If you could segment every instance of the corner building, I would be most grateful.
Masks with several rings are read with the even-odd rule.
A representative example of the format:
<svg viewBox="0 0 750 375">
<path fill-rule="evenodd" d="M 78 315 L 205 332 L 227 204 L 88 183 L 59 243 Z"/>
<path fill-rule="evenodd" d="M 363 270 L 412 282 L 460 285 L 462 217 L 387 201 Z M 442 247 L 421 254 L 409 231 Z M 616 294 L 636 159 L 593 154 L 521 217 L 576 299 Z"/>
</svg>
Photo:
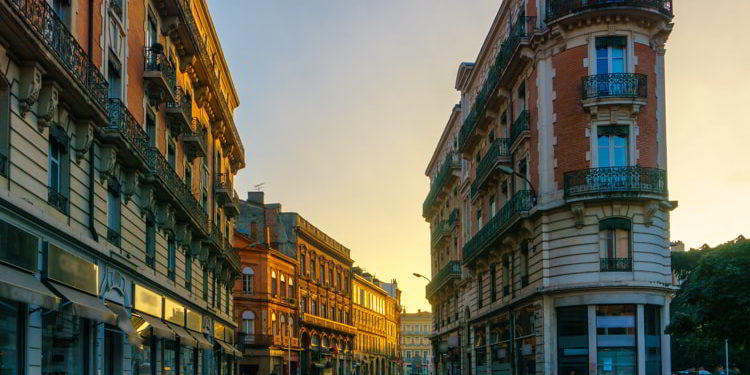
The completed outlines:
<svg viewBox="0 0 750 375">
<path fill-rule="evenodd" d="M 63 374 L 233 374 L 240 353 L 235 347 L 232 286 L 240 271 L 240 262 L 231 245 L 238 200 L 233 188 L 234 175 L 244 166 L 244 151 L 232 115 L 239 102 L 205 0 L 84 1 L 0 0 L 0 8 L 0 122 L 0 312 L 0 348 L 3 373 Z"/>
<path fill-rule="evenodd" d="M 454 109 L 426 172 L 432 183 L 422 211 L 432 228 L 432 281 L 425 290 L 435 313 L 434 356 L 439 374 L 670 374 L 670 343 L 664 331 L 669 321 L 669 303 L 673 290 L 669 249 L 669 212 L 678 205 L 667 196 L 664 48 L 672 29 L 673 9 L 671 0 L 565 1 L 503 1 L 475 62 L 461 64 L 455 81 L 462 100 Z"/>
</svg>

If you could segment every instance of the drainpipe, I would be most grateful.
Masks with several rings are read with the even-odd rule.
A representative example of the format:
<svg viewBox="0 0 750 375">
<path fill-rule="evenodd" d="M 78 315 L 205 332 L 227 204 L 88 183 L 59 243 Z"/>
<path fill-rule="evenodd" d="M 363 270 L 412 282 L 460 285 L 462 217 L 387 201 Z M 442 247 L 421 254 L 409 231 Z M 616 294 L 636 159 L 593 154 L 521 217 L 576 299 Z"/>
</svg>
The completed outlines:
<svg viewBox="0 0 750 375">
<path fill-rule="evenodd" d="M 87 40 L 87 49 L 88 57 L 90 62 L 92 61 L 91 54 L 92 56 L 93 33 L 93 0 L 88 0 L 88 16 L 87 33 L 88 31 Z"/>
<path fill-rule="evenodd" d="M 94 192 L 96 184 L 95 179 L 95 158 L 94 154 L 95 146 L 93 142 L 92 143 L 89 150 L 89 190 L 88 199 L 89 217 L 88 224 L 92 237 L 96 241 L 98 241 L 98 235 L 95 228 L 95 221 L 94 214 L 95 216 Z"/>
</svg>

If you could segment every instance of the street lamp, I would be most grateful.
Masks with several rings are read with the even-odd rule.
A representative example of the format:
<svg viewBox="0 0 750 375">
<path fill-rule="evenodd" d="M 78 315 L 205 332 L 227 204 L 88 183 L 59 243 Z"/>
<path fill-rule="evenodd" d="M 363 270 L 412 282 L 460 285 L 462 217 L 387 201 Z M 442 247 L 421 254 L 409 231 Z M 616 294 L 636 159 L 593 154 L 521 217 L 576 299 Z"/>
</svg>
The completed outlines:
<svg viewBox="0 0 750 375">
<path fill-rule="evenodd" d="M 418 278 L 423 278 L 429 282 L 427 283 L 431 282 L 431 280 L 425 276 L 418 273 L 413 273 L 414 276 Z"/>
<path fill-rule="evenodd" d="M 532 182 L 524 175 L 516 171 L 510 167 L 502 165 L 497 165 L 496 169 L 501 172 L 508 175 L 521 177 L 525 181 L 528 183 L 530 188 L 532 192 L 532 202 L 535 206 L 537 197 L 536 196 L 536 191 L 534 187 Z"/>
</svg>

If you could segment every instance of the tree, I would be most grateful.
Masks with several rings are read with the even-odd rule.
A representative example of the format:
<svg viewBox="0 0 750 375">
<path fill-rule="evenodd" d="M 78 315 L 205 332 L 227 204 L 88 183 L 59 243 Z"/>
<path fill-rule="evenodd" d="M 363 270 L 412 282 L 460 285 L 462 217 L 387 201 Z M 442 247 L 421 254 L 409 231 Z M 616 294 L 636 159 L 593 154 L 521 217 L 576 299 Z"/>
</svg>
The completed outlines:
<svg viewBox="0 0 750 375">
<path fill-rule="evenodd" d="M 711 249 L 705 246 L 698 250 L 673 254 L 675 272 L 685 281 L 671 304 L 671 323 L 667 329 L 667 333 L 671 334 L 673 339 L 673 368 L 681 369 L 703 365 L 714 366 L 723 363 L 723 339 L 730 339 L 730 362 L 736 362 L 745 372 L 750 369 L 750 294 L 750 248 L 750 242 L 741 236 L 736 239 Z"/>
</svg>

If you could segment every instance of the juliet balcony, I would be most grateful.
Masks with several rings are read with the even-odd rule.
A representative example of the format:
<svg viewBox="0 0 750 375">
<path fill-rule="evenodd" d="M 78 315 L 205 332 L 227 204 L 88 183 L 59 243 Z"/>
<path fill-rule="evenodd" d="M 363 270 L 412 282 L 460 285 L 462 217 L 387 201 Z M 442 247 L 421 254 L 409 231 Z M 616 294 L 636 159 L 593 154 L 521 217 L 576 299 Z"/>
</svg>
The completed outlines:
<svg viewBox="0 0 750 375">
<path fill-rule="evenodd" d="M 612 74 L 603 74 L 587 76 L 582 78 L 582 100 L 584 108 L 589 108 L 604 105 L 632 105 L 640 107 L 647 104 L 648 88 L 647 84 L 648 80 L 647 76 L 643 74 L 623 73 L 614 73 Z"/>
<path fill-rule="evenodd" d="M 146 133 L 130 112 L 125 104 L 120 99 L 114 98 L 110 98 L 108 104 L 108 108 L 109 120 L 107 126 L 99 129 L 99 133 L 102 139 L 104 144 L 109 144 L 116 148 L 119 159 L 124 166 L 135 169 L 145 169 L 147 165 L 147 159 L 149 151 L 149 141 Z"/>
<path fill-rule="evenodd" d="M 671 19 L 673 16 L 673 4 L 672 0 L 547 0 L 545 23 L 550 24 L 561 22 L 573 21 L 580 16 L 601 16 L 613 11 L 621 15 L 641 15 L 648 16 L 652 18 L 664 18 Z"/>
<path fill-rule="evenodd" d="M 440 289 L 449 284 L 449 282 L 460 279 L 461 275 L 461 265 L 459 261 L 451 261 L 443 267 L 432 279 L 426 287 L 426 298 L 429 299 L 437 293 Z"/>
<path fill-rule="evenodd" d="M 636 166 L 629 167 L 607 167 L 586 169 L 568 172 L 564 176 L 564 193 L 566 201 L 571 201 L 618 198 L 639 198 L 664 199 L 668 196 L 666 170 Z"/>
<path fill-rule="evenodd" d="M 183 144 L 185 153 L 191 161 L 198 157 L 205 157 L 208 155 L 207 142 L 207 133 L 205 128 L 198 118 L 193 118 L 190 127 L 180 135 Z"/>
<path fill-rule="evenodd" d="M 509 138 L 496 138 L 491 145 L 489 149 L 480 162 L 476 169 L 476 174 L 471 186 L 471 196 L 472 198 L 477 196 L 483 187 L 495 181 L 497 176 L 495 172 L 495 167 L 499 164 L 505 164 L 510 163 L 510 147 L 511 143 Z"/>
<path fill-rule="evenodd" d="M 57 84 L 64 95 L 59 101 L 64 102 L 74 117 L 81 118 L 93 118 L 97 124 L 107 123 L 108 85 L 106 80 L 65 24 L 57 15 L 53 8 L 44 0 L 0 0 L 0 38 L 7 42 L 7 46 L 17 60 L 36 63 L 27 66 L 30 73 L 18 83 L 22 85 L 41 85 L 49 79 Z M 23 102 L 29 99 L 37 100 L 33 96 L 19 98 Z"/>
<path fill-rule="evenodd" d="M 167 122 L 172 134 L 177 135 L 181 135 L 187 132 L 192 132 L 191 122 L 193 118 L 192 111 L 192 97 L 181 87 L 177 86 L 175 93 L 174 100 L 167 101 L 166 110 Z"/>
<path fill-rule="evenodd" d="M 530 135 L 530 127 L 529 129 L 530 119 L 529 113 L 527 110 L 523 110 L 516 119 L 511 126 L 509 142 L 511 149 L 517 148 L 517 142 L 522 139 Z"/>
<path fill-rule="evenodd" d="M 144 70 L 143 77 L 146 84 L 146 91 L 150 101 L 153 103 L 158 103 L 175 101 L 175 94 L 177 90 L 176 75 L 176 68 L 164 52 L 164 46 L 158 43 L 144 49 Z"/>
<path fill-rule="evenodd" d="M 232 218 L 239 214 L 239 202 L 240 200 L 236 191 L 233 191 L 232 198 L 224 202 L 223 207 L 224 213 L 228 218 Z"/>
<path fill-rule="evenodd" d="M 431 234 L 431 240 L 432 248 L 438 247 L 445 243 L 445 240 L 450 240 L 452 236 L 451 235 L 453 231 L 456 227 L 459 221 L 459 209 L 454 209 L 451 213 L 448 219 L 439 222 L 436 227 Z"/>
<path fill-rule="evenodd" d="M 536 26 L 536 17 L 518 17 L 512 27 L 509 35 L 502 44 L 494 60 L 487 76 L 459 132 L 459 140 L 458 144 L 459 152 L 466 154 L 471 154 L 474 147 L 483 136 L 482 131 L 495 117 L 488 115 L 498 109 L 507 96 L 507 92 L 520 71 L 532 61 L 533 57 L 526 47 L 528 46 Z M 504 94 L 498 93 L 504 90 Z"/>
<path fill-rule="evenodd" d="M 219 203 L 223 205 L 231 201 L 233 197 L 233 193 L 232 182 L 230 173 L 224 172 L 226 173 L 216 173 L 214 181 L 214 193 Z"/>
<path fill-rule="evenodd" d="M 534 200 L 533 192 L 528 190 L 523 190 L 515 193 L 513 197 L 464 245 L 463 252 L 463 263 L 468 264 L 475 260 L 487 249 L 500 240 L 507 230 L 520 220 L 527 216 L 529 211 L 532 209 Z"/>
<path fill-rule="evenodd" d="M 423 204 L 423 217 L 427 218 L 431 216 L 435 203 L 437 202 L 448 193 L 449 187 L 453 181 L 459 178 L 460 168 L 460 161 L 457 153 L 453 152 L 449 152 L 441 165 L 436 176 L 433 180 L 428 194 Z"/>
</svg>

